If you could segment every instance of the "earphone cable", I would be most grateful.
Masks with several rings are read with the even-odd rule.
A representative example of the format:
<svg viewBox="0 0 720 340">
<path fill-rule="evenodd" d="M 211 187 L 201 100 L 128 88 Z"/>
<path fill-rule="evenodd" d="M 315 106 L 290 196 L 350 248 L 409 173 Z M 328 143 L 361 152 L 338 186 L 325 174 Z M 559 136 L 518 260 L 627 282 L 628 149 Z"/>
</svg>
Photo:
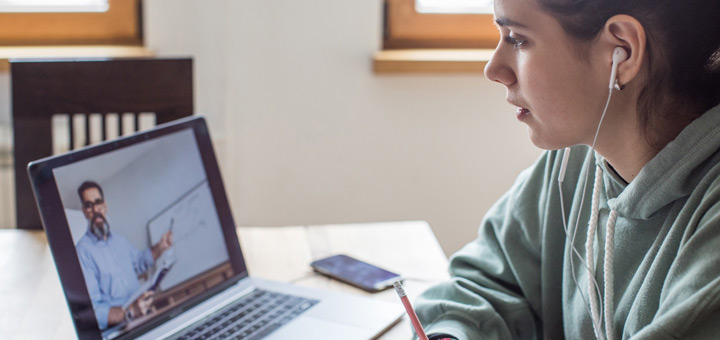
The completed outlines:
<svg viewBox="0 0 720 340">
<path fill-rule="evenodd" d="M 565 220 L 565 213 L 563 201 L 564 200 L 562 192 L 562 182 L 558 182 L 559 192 L 561 203 L 561 208 L 563 224 L 565 235 L 567 240 L 571 240 L 569 233 L 566 221 Z M 575 271 L 574 261 L 573 260 L 574 257 L 572 253 L 570 256 L 570 263 L 573 282 L 576 287 L 579 287 Z M 585 308 L 589 315 L 593 315 L 589 307 L 589 301 L 586 297 L 581 288 L 577 290 L 582 299 L 584 303 Z M 583 266 L 587 268 L 587 265 L 583 258 L 572 242 L 571 244 L 571 250 L 580 260 Z M 597 285 L 597 282 L 594 283 Z M 596 288 L 599 290 L 599 287 Z"/>
<path fill-rule="evenodd" d="M 590 152 L 587 156 L 586 164 L 588 164 L 583 182 L 583 188 L 574 230 L 570 242 L 572 252 L 576 254 L 583 264 L 588 273 L 588 280 L 592 282 L 597 295 L 595 296 L 601 296 L 601 291 L 598 283 L 594 275 L 594 271 L 590 269 L 589 265 L 583 258 L 575 246 L 575 240 L 586 194 L 587 184 L 589 177 L 590 169 L 590 162 L 595 151 L 595 148 L 601 126 L 608 110 L 612 95 L 612 88 L 610 88 L 605 106 L 596 130 Z M 593 315 L 592 311 L 588 307 L 588 303 L 577 281 L 574 268 L 573 255 L 571 254 L 570 258 L 573 281 L 586 305 L 586 309 L 590 315 L 595 333 L 598 339 L 605 339 L 601 330 L 601 320 L 597 320 Z M 561 208 L 563 225 L 567 239 L 569 230 L 565 218 L 565 214 L 564 203 L 562 193 L 562 180 L 558 180 L 558 184 L 560 189 Z M 600 304 L 599 314 L 604 315 L 603 305 Z"/>
</svg>

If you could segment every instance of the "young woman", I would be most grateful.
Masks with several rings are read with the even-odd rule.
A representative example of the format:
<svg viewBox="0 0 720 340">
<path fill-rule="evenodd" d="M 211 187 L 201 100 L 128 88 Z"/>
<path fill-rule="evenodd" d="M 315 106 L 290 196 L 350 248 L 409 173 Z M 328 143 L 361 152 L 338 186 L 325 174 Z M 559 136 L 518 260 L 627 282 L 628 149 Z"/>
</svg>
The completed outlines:
<svg viewBox="0 0 720 340">
<path fill-rule="evenodd" d="M 720 339 L 720 105 L 720 0 L 495 0 L 495 17 L 502 38 L 485 70 L 486 77 L 507 87 L 507 101 L 518 107 L 515 117 L 527 126 L 532 143 L 547 150 L 534 166 L 523 172 L 510 190 L 490 209 L 479 230 L 479 237 L 450 258 L 451 281 L 429 289 L 416 301 L 417 312 L 431 339 Z M 561 149 L 572 147 L 568 155 Z"/>
</svg>

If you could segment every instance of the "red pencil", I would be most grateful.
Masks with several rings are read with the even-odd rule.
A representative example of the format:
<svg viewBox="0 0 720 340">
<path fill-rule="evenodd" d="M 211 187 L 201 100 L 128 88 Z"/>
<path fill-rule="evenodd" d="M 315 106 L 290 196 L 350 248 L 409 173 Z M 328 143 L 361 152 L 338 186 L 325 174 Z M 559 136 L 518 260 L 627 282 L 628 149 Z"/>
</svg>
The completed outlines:
<svg viewBox="0 0 720 340">
<path fill-rule="evenodd" d="M 424 331 L 422 326 L 404 290 L 400 281 L 396 281 L 393 285 L 403 304 L 409 317 L 412 324 L 420 340 L 428 340 L 428 338 Z"/>
</svg>

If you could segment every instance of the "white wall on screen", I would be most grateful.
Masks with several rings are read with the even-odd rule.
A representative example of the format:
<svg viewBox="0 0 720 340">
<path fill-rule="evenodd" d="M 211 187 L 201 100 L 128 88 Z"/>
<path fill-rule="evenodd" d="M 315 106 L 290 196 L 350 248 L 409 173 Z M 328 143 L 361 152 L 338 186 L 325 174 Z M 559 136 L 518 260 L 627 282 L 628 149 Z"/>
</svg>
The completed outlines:
<svg viewBox="0 0 720 340">
<path fill-rule="evenodd" d="M 82 237 L 87 231 L 88 222 L 81 210 L 65 208 L 64 211 L 70 228 L 73 241 L 73 244 L 77 244 Z"/>
<path fill-rule="evenodd" d="M 147 229 L 148 221 L 170 205 L 200 182 L 206 179 L 199 152 L 193 141 L 192 131 L 186 131 L 181 138 L 165 139 L 158 145 L 128 165 L 105 183 L 108 208 L 108 219 L 116 229 L 133 230 L 132 234 L 124 235 L 135 244 L 142 244 L 139 249 L 147 248 L 150 244 Z"/>
</svg>

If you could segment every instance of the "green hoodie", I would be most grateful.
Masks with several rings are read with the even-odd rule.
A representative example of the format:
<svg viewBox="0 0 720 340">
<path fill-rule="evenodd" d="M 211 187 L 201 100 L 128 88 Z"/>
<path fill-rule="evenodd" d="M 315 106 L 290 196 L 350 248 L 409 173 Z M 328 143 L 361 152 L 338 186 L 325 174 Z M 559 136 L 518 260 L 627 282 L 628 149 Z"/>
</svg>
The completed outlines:
<svg viewBox="0 0 720 340">
<path fill-rule="evenodd" d="M 574 147 L 571 152 L 562 191 L 569 232 L 565 234 L 558 181 L 563 151 L 545 152 L 533 166 L 522 173 L 510 190 L 490 210 L 482 222 L 477 238 L 452 256 L 450 263 L 451 281 L 434 287 L 422 294 L 416 303 L 417 313 L 428 334 L 445 333 L 461 339 L 596 339 L 590 308 L 591 300 L 598 311 L 596 318 L 602 337 L 606 332 L 605 316 L 611 318 L 610 339 L 720 339 L 720 106 L 716 106 L 694 121 L 648 163 L 629 185 L 619 178 L 602 157 L 584 146 Z M 598 287 L 596 297 L 589 293 L 588 270 L 578 255 L 585 259 L 593 192 L 598 200 L 597 230 L 591 237 L 594 274 Z M 573 255 L 571 241 L 573 233 L 577 254 Z M 587 172 L 587 189 L 583 195 L 583 182 Z M 617 220 L 607 223 L 612 210 Z M 614 294 L 604 287 L 609 282 Z M 612 250 L 606 257 L 605 246 Z"/>
</svg>

